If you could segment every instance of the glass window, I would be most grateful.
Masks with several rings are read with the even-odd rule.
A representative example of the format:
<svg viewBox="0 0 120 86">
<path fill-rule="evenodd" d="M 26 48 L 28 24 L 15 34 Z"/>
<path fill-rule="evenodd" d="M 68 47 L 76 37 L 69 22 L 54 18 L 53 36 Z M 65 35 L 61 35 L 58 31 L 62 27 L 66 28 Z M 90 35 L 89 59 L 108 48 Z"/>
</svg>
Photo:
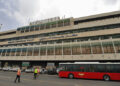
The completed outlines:
<svg viewBox="0 0 120 86">
<path fill-rule="evenodd" d="M 11 49 L 7 49 L 6 54 L 6 56 L 9 56 L 10 54 Z"/>
<path fill-rule="evenodd" d="M 46 46 L 44 47 L 40 47 L 40 55 L 43 56 L 41 55 L 46 55 Z"/>
<path fill-rule="evenodd" d="M 26 56 L 27 48 L 22 48 L 22 51 L 21 56 Z"/>
<path fill-rule="evenodd" d="M 72 54 L 75 55 L 80 55 L 81 53 L 80 49 L 80 45 L 79 44 L 77 45 L 72 45 Z"/>
<path fill-rule="evenodd" d="M 48 46 L 47 49 L 47 55 L 54 55 L 54 46 Z"/>
<path fill-rule="evenodd" d="M 2 56 L 5 56 L 6 50 L 7 49 L 3 49 L 2 54 Z"/>
<path fill-rule="evenodd" d="M 2 49 L 0 49 L 0 56 L 2 53 Z"/>
<path fill-rule="evenodd" d="M 55 46 L 55 55 L 62 55 L 62 46 Z"/>
<path fill-rule="evenodd" d="M 33 48 L 31 47 L 32 48 L 28 48 L 27 51 L 27 56 L 32 56 L 33 52 Z"/>
<path fill-rule="evenodd" d="M 10 50 L 12 51 L 10 52 L 11 54 L 11 56 L 15 56 L 15 53 L 17 49 L 14 48 Z"/>
<path fill-rule="evenodd" d="M 34 52 L 33 56 L 39 56 L 39 47 L 34 47 Z"/>
<path fill-rule="evenodd" d="M 71 55 L 71 51 L 72 47 L 71 49 L 70 45 L 66 45 L 66 47 L 64 44 L 63 49 L 63 54 L 66 55 Z"/>
<path fill-rule="evenodd" d="M 16 55 L 16 56 L 20 56 L 21 52 L 21 48 L 17 48 Z"/>
</svg>

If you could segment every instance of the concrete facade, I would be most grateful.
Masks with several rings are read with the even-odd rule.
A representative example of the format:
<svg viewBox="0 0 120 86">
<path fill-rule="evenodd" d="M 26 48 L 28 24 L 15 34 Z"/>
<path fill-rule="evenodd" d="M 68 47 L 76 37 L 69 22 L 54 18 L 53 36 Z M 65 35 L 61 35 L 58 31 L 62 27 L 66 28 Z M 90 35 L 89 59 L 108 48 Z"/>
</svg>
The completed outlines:
<svg viewBox="0 0 120 86">
<path fill-rule="evenodd" d="M 78 18 L 69 18 L 57 20 L 53 22 L 49 22 L 44 24 L 30 25 L 17 28 L 17 30 L 13 30 L 4 32 L 0 32 L 0 61 L 51 61 L 68 61 L 66 62 L 73 61 L 120 61 L 120 15 L 120 11 L 115 11 L 117 12 L 113 12 L 101 14 Z"/>
</svg>

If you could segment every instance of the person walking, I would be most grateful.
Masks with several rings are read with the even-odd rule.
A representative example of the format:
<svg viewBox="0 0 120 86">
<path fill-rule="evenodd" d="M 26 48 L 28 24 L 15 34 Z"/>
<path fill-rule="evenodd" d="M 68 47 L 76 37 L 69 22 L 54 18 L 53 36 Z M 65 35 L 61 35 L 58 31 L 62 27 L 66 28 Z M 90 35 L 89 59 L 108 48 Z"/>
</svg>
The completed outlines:
<svg viewBox="0 0 120 86">
<path fill-rule="evenodd" d="M 34 79 L 38 78 L 37 77 L 37 75 L 38 71 L 37 68 L 35 68 L 34 73 Z"/>
<path fill-rule="evenodd" d="M 17 74 L 14 82 L 16 83 L 17 79 L 19 84 L 20 82 L 20 78 L 21 72 L 20 68 L 17 70 Z"/>
</svg>

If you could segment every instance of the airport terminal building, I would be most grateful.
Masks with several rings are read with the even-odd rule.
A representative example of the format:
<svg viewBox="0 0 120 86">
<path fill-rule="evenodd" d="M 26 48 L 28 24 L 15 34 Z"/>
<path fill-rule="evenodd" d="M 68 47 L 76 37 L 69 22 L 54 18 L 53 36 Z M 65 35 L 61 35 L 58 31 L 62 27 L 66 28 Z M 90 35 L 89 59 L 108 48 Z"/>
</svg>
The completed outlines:
<svg viewBox="0 0 120 86">
<path fill-rule="evenodd" d="M 58 65 L 58 63 L 63 62 L 70 62 L 89 61 L 114 62 L 119 62 L 120 60 L 120 11 L 116 11 L 114 12 L 106 13 L 89 16 L 86 17 L 74 18 L 73 17 L 61 19 L 58 17 L 32 22 L 27 26 L 19 27 L 15 30 L 0 32 L 0 59 L 1 65 L 2 67 L 6 65 L 6 64 L 10 66 L 17 65 L 22 66 L 27 63 L 30 66 L 34 66 L 39 65 L 43 67 L 44 67 L 49 63 L 55 63 L 55 65 Z"/>
</svg>

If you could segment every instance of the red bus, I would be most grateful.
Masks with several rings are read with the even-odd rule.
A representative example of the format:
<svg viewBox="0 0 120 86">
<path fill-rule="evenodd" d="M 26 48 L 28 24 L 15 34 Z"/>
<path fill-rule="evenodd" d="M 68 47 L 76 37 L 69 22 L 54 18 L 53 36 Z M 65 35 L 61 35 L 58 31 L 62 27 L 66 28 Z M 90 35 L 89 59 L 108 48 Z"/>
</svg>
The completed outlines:
<svg viewBox="0 0 120 86">
<path fill-rule="evenodd" d="M 61 70 L 59 72 L 59 77 L 63 77 L 72 79 L 73 78 L 77 78 L 92 79 L 102 79 L 107 81 L 112 80 L 120 80 L 120 63 L 102 63 L 92 62 L 86 63 L 88 62 L 84 63 L 82 62 L 80 63 L 60 63 L 59 66 Z"/>
</svg>

